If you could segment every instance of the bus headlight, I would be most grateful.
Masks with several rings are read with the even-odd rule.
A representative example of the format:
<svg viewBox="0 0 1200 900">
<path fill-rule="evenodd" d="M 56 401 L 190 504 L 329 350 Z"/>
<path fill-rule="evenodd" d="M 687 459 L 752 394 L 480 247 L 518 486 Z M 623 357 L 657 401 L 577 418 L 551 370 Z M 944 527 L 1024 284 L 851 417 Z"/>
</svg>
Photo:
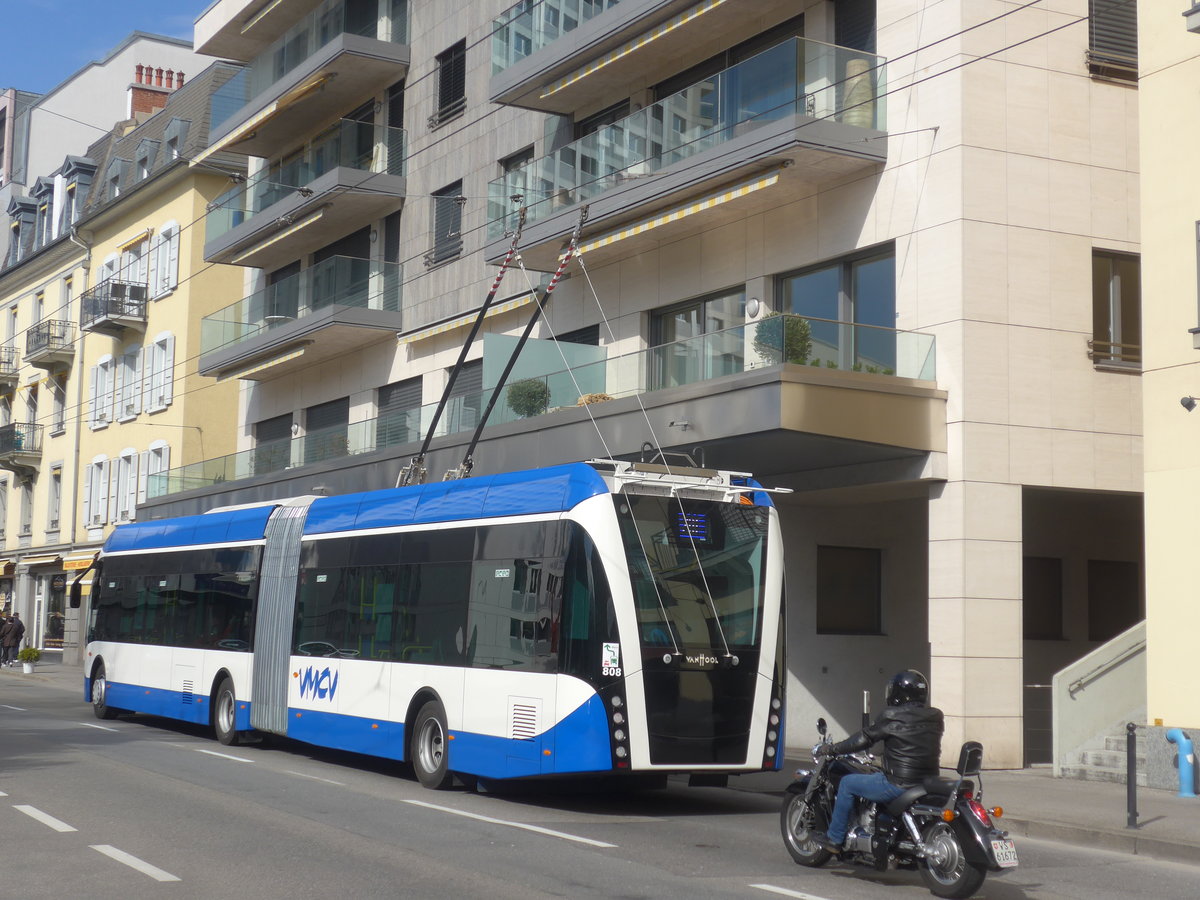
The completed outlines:
<svg viewBox="0 0 1200 900">
<path fill-rule="evenodd" d="M 620 742 L 624 741 L 626 737 L 625 732 L 621 729 L 617 729 L 614 733 L 614 739 Z"/>
<path fill-rule="evenodd" d="M 623 759 L 627 756 L 627 752 L 626 748 L 622 746 L 618 746 L 615 751 L 615 754 L 618 758 Z"/>
<path fill-rule="evenodd" d="M 619 712 L 615 712 L 612 717 L 613 723 L 619 725 L 624 722 L 624 718 L 623 714 Z"/>
</svg>

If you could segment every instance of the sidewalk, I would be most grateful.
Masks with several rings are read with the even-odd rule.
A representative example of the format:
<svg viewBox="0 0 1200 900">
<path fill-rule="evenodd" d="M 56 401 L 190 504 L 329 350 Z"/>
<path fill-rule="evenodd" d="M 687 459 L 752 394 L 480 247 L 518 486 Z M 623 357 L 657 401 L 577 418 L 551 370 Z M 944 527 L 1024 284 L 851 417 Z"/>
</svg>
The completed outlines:
<svg viewBox="0 0 1200 900">
<path fill-rule="evenodd" d="M 1125 785 L 1053 778 L 1048 766 L 1027 769 L 984 771 L 981 781 L 985 806 L 1005 809 L 997 825 L 1017 837 L 1029 837 L 1180 862 L 1200 865 L 1200 798 L 1181 798 L 1172 792 L 1139 787 L 1137 791 L 1138 829 L 1127 829 L 1127 798 Z M 32 675 L 24 675 L 20 666 L 0 668 L 0 702 L 13 697 L 13 689 L 20 684 L 48 684 L 76 694 L 82 704 L 82 672 L 79 666 L 62 664 L 60 652 L 47 651 Z M 759 793 L 783 793 L 796 767 L 811 766 L 811 759 L 788 758 L 783 771 L 741 776 L 729 780 L 731 788 Z"/>
</svg>

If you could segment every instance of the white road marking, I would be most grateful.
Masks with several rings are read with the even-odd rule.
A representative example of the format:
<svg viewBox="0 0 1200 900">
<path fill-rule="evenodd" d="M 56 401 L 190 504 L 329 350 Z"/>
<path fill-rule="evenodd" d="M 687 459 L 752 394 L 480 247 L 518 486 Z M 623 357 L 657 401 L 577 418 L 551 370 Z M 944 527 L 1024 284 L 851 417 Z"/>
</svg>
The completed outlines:
<svg viewBox="0 0 1200 900">
<path fill-rule="evenodd" d="M 253 763 L 254 761 L 250 759 L 236 756 L 215 751 L 199 748 L 191 748 L 198 752 L 206 754 L 234 761 Z"/>
<path fill-rule="evenodd" d="M 9 795 L 8 794 L 2 791 L 0 791 L 0 797 L 6 797 Z"/>
<path fill-rule="evenodd" d="M 58 832 L 62 833 L 78 831 L 77 829 L 46 813 L 30 805 L 14 805 L 14 808 Z"/>
<path fill-rule="evenodd" d="M 79 722 L 78 724 L 85 727 L 89 727 L 110 732 L 119 732 L 119 729 L 117 729 L 92 723 Z"/>
<path fill-rule="evenodd" d="M 16 711 L 27 711 L 26 709 L 6 704 L 0 704 L 0 708 L 1 707 Z"/>
<path fill-rule="evenodd" d="M 290 770 L 285 770 L 285 774 L 288 774 L 329 784 L 339 786 L 346 786 L 344 783 L 307 774 Z"/>
<path fill-rule="evenodd" d="M 618 845 L 590 839 L 529 824 L 503 820 L 416 800 L 407 799 L 402 802 L 490 823 L 508 826 L 554 837 L 602 848 L 614 848 Z"/>
<path fill-rule="evenodd" d="M 766 884 L 752 884 L 750 887 L 792 898 L 796 898 L 796 900 L 827 900 L 819 896 L 783 888 Z"/>
<path fill-rule="evenodd" d="M 156 880 L 162 882 L 180 881 L 180 878 L 167 872 L 123 851 L 109 845 L 90 845 L 91 848 Z"/>
</svg>

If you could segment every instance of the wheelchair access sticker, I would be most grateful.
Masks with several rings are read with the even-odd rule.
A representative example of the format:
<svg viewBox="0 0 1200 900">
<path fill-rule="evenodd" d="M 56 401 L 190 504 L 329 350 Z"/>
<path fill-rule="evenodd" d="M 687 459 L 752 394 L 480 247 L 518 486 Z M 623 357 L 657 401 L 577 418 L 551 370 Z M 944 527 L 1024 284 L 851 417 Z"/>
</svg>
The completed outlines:
<svg viewBox="0 0 1200 900">
<path fill-rule="evenodd" d="M 602 674 L 606 676 L 620 677 L 622 674 L 620 663 L 620 654 L 619 643 L 613 642 L 605 642 L 602 646 Z"/>
</svg>

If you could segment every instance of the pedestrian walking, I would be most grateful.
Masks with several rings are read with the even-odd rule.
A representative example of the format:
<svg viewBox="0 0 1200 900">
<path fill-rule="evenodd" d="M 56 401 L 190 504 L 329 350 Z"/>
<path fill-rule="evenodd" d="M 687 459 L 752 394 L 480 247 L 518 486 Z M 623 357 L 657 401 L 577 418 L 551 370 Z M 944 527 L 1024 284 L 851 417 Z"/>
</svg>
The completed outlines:
<svg viewBox="0 0 1200 900">
<path fill-rule="evenodd" d="M 14 612 L 11 617 L 0 630 L 0 662 L 5 665 L 13 666 L 16 662 L 17 651 L 25 632 L 25 627 L 18 614 Z"/>
</svg>

